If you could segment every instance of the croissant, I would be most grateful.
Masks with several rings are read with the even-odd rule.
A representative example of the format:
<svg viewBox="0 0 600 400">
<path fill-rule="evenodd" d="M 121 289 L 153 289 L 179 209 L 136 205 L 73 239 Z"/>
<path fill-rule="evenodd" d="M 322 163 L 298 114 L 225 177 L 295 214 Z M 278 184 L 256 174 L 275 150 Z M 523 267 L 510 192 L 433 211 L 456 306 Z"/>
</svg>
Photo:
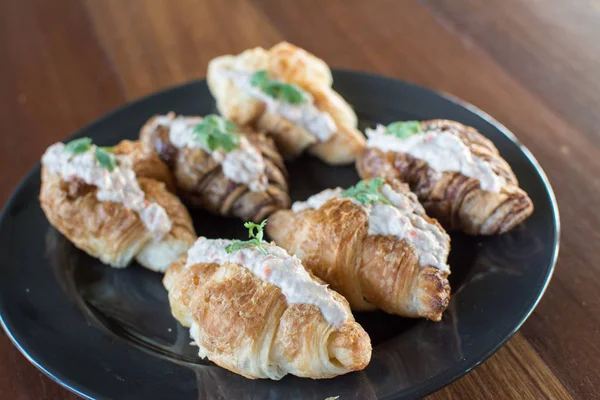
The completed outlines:
<svg viewBox="0 0 600 400">
<path fill-rule="evenodd" d="M 286 157 L 296 157 L 306 150 L 329 164 L 347 164 L 353 162 L 364 147 L 364 136 L 356 129 L 357 117 L 352 109 L 337 92 L 331 88 L 332 80 L 331 71 L 325 62 L 304 50 L 284 41 L 267 50 L 259 47 L 247 50 L 238 55 L 226 55 L 215 58 L 209 63 L 207 75 L 208 86 L 216 100 L 218 109 L 221 114 L 239 124 L 255 124 L 258 129 L 270 133 Z"/>
<path fill-rule="evenodd" d="M 235 241 L 218 239 L 212 240 L 201 237 L 190 250 L 187 256 L 170 266 L 162 281 L 168 291 L 172 314 L 183 326 L 190 327 L 190 334 L 199 349 L 199 356 L 210 360 L 220 366 L 250 379 L 261 378 L 280 379 L 287 374 L 313 378 L 328 378 L 365 368 L 370 360 L 372 350 L 369 336 L 353 318 L 346 300 L 308 273 L 297 258 L 291 256 L 277 246 L 264 242 L 258 247 L 249 244 L 232 251 Z"/>
<path fill-rule="evenodd" d="M 353 311 L 369 311 L 379 308 L 389 313 L 409 317 L 423 317 L 438 322 L 449 303 L 450 287 L 447 278 L 450 272 L 447 260 L 450 247 L 449 237 L 437 221 L 427 216 L 408 186 L 397 181 L 384 182 L 381 178 L 366 182 L 362 182 L 344 192 L 339 188 L 326 190 L 310 197 L 307 201 L 294 203 L 291 210 L 278 211 L 270 217 L 267 232 L 272 239 L 291 254 L 296 255 L 311 272 L 328 283 L 348 300 Z"/>
<path fill-rule="evenodd" d="M 231 127 L 234 132 L 219 131 L 218 140 L 234 136 L 239 143 L 237 148 L 228 152 L 217 149 L 213 151 L 202 144 L 194 130 L 197 125 L 208 120 L 224 126 L 231 123 L 215 116 L 209 116 L 205 118 L 177 116 L 172 112 L 167 115 L 153 117 L 141 128 L 140 139 L 146 149 L 157 152 L 160 157 L 172 170 L 181 195 L 185 202 L 191 205 L 202 207 L 216 214 L 236 216 L 244 220 L 260 221 L 278 209 L 289 207 L 290 203 L 286 178 L 287 172 L 283 161 L 272 140 L 261 133 L 254 132 L 247 128 Z"/>
<path fill-rule="evenodd" d="M 395 123 L 403 129 L 411 127 L 405 124 L 412 124 L 413 131 L 401 138 L 394 136 L 394 123 L 386 128 L 380 125 L 374 130 L 367 129 L 367 147 L 357 161 L 356 165 L 361 178 L 377 177 L 396 178 L 408 183 L 430 215 L 439 220 L 444 227 L 451 230 L 459 229 L 471 235 L 491 235 L 507 232 L 527 218 L 533 211 L 533 203 L 525 191 L 519 188 L 517 179 L 507 162 L 502 158 L 494 144 L 473 128 L 449 120 L 433 120 L 419 122 Z"/>
<path fill-rule="evenodd" d="M 48 148 L 42 159 L 41 189 L 39 199 L 48 221 L 77 247 L 105 263 L 117 268 L 126 267 L 134 257 L 143 267 L 162 272 L 192 246 L 196 237 L 190 216 L 177 197 L 167 189 L 174 186 L 169 170 L 155 154 L 144 151 L 139 142 L 122 141 L 110 151 L 92 145 L 90 139 L 84 138 L 67 144 L 57 143 Z"/>
</svg>

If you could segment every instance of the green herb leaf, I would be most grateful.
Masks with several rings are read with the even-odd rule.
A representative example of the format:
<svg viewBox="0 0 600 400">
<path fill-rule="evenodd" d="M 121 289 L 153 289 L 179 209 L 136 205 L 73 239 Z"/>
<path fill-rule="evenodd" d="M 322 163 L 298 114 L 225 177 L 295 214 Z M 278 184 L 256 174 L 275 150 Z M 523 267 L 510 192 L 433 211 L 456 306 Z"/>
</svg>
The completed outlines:
<svg viewBox="0 0 600 400">
<path fill-rule="evenodd" d="M 83 153 L 90 150 L 92 143 L 92 139 L 85 137 L 84 138 L 76 139 L 66 144 L 65 149 L 69 152 L 73 154 L 78 154 Z"/>
<path fill-rule="evenodd" d="M 406 138 L 414 134 L 422 132 L 420 122 L 416 121 L 400 121 L 389 124 L 386 129 L 386 133 L 395 136 L 399 138 Z"/>
<path fill-rule="evenodd" d="M 288 103 L 295 104 L 302 103 L 306 102 L 306 97 L 303 91 L 297 86 L 293 84 L 281 84 L 282 98 L 285 99 Z"/>
<path fill-rule="evenodd" d="M 291 104 L 297 104 L 306 102 L 306 97 L 302 90 L 298 87 L 296 85 L 273 81 L 263 86 L 261 89 L 264 92 L 268 95 L 276 99 L 280 99 L 285 101 Z"/>
<path fill-rule="evenodd" d="M 235 251 L 241 250 L 241 249 L 249 247 L 252 244 L 247 241 L 235 240 L 229 245 L 225 248 L 227 253 L 231 253 Z"/>
<path fill-rule="evenodd" d="M 196 125 L 193 130 L 193 134 L 202 146 L 212 151 L 220 148 L 227 153 L 239 147 L 240 137 L 234 133 L 239 129 L 236 124 L 226 119 L 216 115 L 212 114 L 203 118 L 202 122 Z"/>
<path fill-rule="evenodd" d="M 112 152 L 116 146 L 99 146 L 97 147 L 107 152 Z"/>
<path fill-rule="evenodd" d="M 251 85 L 254 87 L 261 87 L 268 82 L 269 82 L 269 78 L 268 73 L 266 70 L 262 70 L 255 72 L 252 76 L 250 80 Z"/>
<path fill-rule="evenodd" d="M 95 156 L 100 166 L 106 169 L 110 172 L 112 172 L 116 166 L 116 156 L 102 148 L 98 147 L 95 150 Z"/>
<path fill-rule="evenodd" d="M 342 197 L 353 198 L 362 204 L 372 204 L 378 202 L 382 202 L 389 205 L 392 203 L 379 191 L 385 182 L 383 178 L 376 178 L 367 182 L 364 180 L 349 188 L 342 192 Z"/>
<path fill-rule="evenodd" d="M 249 229 L 249 237 L 252 238 L 256 238 L 260 241 L 264 240 L 263 239 L 264 234 L 263 230 L 266 225 L 267 221 L 267 219 L 265 219 L 259 224 L 254 223 L 250 221 L 244 223 L 244 226 Z M 254 233 L 254 229 L 256 229 L 256 234 Z"/>
<path fill-rule="evenodd" d="M 287 102 L 291 104 L 297 104 L 307 102 L 307 97 L 304 91 L 296 85 L 279 81 L 273 80 L 268 76 L 268 72 L 265 70 L 260 70 L 253 74 L 250 80 L 251 85 L 258 88 L 266 94 L 275 99 L 279 99 Z"/>
<path fill-rule="evenodd" d="M 232 243 L 226 247 L 226 252 L 228 253 L 252 246 L 254 246 L 265 255 L 269 254 L 268 253 L 262 243 L 264 235 L 263 231 L 267 221 L 265 218 L 260 224 L 256 224 L 252 222 L 245 222 L 244 226 L 249 229 L 249 240 L 245 241 L 236 240 Z M 254 231 L 256 228 L 256 234 Z"/>
</svg>

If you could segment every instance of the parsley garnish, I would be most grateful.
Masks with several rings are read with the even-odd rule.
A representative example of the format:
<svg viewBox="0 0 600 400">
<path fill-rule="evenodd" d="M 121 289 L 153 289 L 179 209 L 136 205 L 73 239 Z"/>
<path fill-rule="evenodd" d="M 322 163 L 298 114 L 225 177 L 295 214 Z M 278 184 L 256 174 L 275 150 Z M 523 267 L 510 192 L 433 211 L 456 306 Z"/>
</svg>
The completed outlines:
<svg viewBox="0 0 600 400">
<path fill-rule="evenodd" d="M 86 137 L 77 139 L 71 141 L 65 145 L 65 150 L 75 155 L 78 154 L 83 153 L 90 150 L 92 143 L 92 139 Z"/>
<path fill-rule="evenodd" d="M 422 131 L 421 127 L 420 122 L 416 121 L 399 121 L 390 124 L 387 126 L 386 131 L 387 134 L 395 136 L 399 138 L 406 138 L 414 134 L 420 133 Z"/>
<path fill-rule="evenodd" d="M 250 80 L 251 85 L 254 87 L 258 87 L 260 88 L 267 84 L 270 81 L 267 70 L 261 70 L 256 72 L 255 72 L 252 76 Z"/>
<path fill-rule="evenodd" d="M 100 166 L 106 169 L 110 172 L 112 172 L 116 166 L 116 156 L 108 150 L 106 150 L 107 148 L 100 147 L 96 147 L 94 154 Z"/>
<path fill-rule="evenodd" d="M 111 153 L 111 152 L 114 147 L 95 147 L 94 154 L 100 166 L 111 172 L 113 171 L 117 164 L 115 155 Z M 65 150 L 74 155 L 84 153 L 92 149 L 92 139 L 85 137 L 71 141 L 65 145 Z"/>
<path fill-rule="evenodd" d="M 203 118 L 202 122 L 196 125 L 193 130 L 193 134 L 203 147 L 213 151 L 220 148 L 227 153 L 239 147 L 240 137 L 234 133 L 238 130 L 238 126 L 234 123 L 217 115 L 212 114 Z"/>
<path fill-rule="evenodd" d="M 297 86 L 296 85 L 279 81 L 271 80 L 266 70 L 260 70 L 253 74 L 250 80 L 251 85 L 258 88 L 266 94 L 275 99 L 283 100 L 291 104 L 305 103 L 307 101 L 307 97 L 302 89 Z"/>
<path fill-rule="evenodd" d="M 379 191 L 384 182 L 384 178 L 376 178 L 369 181 L 359 181 L 356 185 L 349 188 L 342 192 L 342 197 L 353 198 L 359 202 L 366 205 L 378 202 L 379 201 L 389 205 L 392 203 Z"/>
<path fill-rule="evenodd" d="M 256 224 L 252 222 L 245 222 L 244 226 L 249 229 L 249 240 L 245 241 L 237 240 L 232 243 L 226 247 L 226 252 L 228 253 L 252 246 L 254 246 L 265 255 L 269 254 L 263 246 L 262 242 L 264 234 L 263 229 L 267 222 L 266 218 L 260 224 Z M 254 229 L 256 229 L 256 233 L 254 233 Z"/>
</svg>

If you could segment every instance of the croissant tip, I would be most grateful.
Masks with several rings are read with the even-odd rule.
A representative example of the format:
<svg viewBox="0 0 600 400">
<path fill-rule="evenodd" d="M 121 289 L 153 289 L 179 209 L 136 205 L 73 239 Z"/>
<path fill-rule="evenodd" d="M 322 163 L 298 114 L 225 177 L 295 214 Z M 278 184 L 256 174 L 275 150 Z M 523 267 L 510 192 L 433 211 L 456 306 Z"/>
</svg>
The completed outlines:
<svg viewBox="0 0 600 400">
<path fill-rule="evenodd" d="M 331 362 L 336 364 L 348 372 L 362 370 L 368 365 L 371 359 L 372 351 L 372 347 L 370 338 L 366 332 L 357 322 L 353 324 L 345 326 L 340 330 L 332 334 L 328 348 Z"/>
<path fill-rule="evenodd" d="M 269 216 L 268 221 L 266 227 L 266 232 L 271 238 L 277 242 L 277 238 L 285 229 L 282 228 L 290 225 L 290 221 L 293 216 L 291 211 L 287 209 L 282 209 L 276 211 Z"/>
<path fill-rule="evenodd" d="M 514 209 L 512 213 L 510 213 L 500 226 L 498 233 L 504 233 L 509 231 L 524 221 L 533 213 L 534 209 L 533 203 L 525 192 L 521 201 L 522 205 L 518 209 Z"/>
<path fill-rule="evenodd" d="M 428 267 L 423 269 L 419 277 L 419 283 L 421 294 L 419 297 L 419 314 L 432 321 L 438 322 L 442 319 L 442 315 L 448 306 L 450 301 L 450 286 L 446 274 L 433 267 Z"/>
<path fill-rule="evenodd" d="M 492 214 L 483 225 L 475 227 L 474 231 L 471 232 L 467 231 L 468 234 L 479 235 L 494 235 L 503 234 L 510 231 L 527 219 L 534 212 L 534 206 L 532 201 L 525 191 L 519 188 L 516 188 L 516 192 L 513 193 L 511 198 L 507 201 L 507 212 L 499 217 L 496 217 Z M 501 210 L 500 206 L 497 210 Z"/>
</svg>

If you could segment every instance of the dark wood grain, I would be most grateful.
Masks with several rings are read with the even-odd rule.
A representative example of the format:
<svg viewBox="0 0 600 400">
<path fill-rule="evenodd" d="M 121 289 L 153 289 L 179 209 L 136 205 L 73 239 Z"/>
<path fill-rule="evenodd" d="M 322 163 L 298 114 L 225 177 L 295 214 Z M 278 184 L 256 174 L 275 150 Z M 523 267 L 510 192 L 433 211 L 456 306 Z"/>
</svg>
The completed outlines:
<svg viewBox="0 0 600 400">
<path fill-rule="evenodd" d="M 3 205 L 19 180 L 38 160 L 44 148 L 125 101 L 112 67 L 90 27 L 87 11 L 75 2 L 60 0 L 50 2 L 40 1 L 14 1 L 0 2 L 0 116 L 0 204 Z M 28 400 L 33 399 L 76 399 L 77 397 L 58 386 L 29 363 L 10 342 L 3 332 L 0 336 L 0 399 Z"/>
<path fill-rule="evenodd" d="M 79 3 L 66 0 L 51 1 L 37 0 L 0 2 L 0 70 L 3 78 L 0 93 L 0 124 L 2 131 L 0 138 L 0 168 L 3 172 L 0 176 L 0 200 L 3 204 L 23 174 L 39 160 L 39 156 L 48 145 L 63 138 L 82 126 L 125 101 L 116 75 L 108 57 L 103 51 L 91 26 L 87 11 Z"/>
<path fill-rule="evenodd" d="M 526 2 L 519 0 L 511 0 L 489 3 L 476 0 L 424 0 L 422 1 L 439 20 L 486 51 L 497 63 L 557 113 L 569 120 L 598 145 L 600 137 L 597 127 L 600 120 L 600 96 L 597 91 L 600 73 L 600 62 L 598 50 L 598 22 L 600 18 L 600 8 L 595 0 L 579 0 L 577 6 L 561 0 L 537 0 Z"/>
<path fill-rule="evenodd" d="M 219 54 L 235 52 L 257 45 L 268 46 L 284 38 L 310 50 L 334 66 L 371 71 L 404 79 L 461 97 L 487 111 L 511 129 L 542 163 L 555 189 L 561 211 L 562 229 L 561 252 L 554 279 L 538 308 L 515 337 L 495 355 L 464 378 L 430 397 L 443 399 L 518 398 L 600 398 L 600 299 L 600 253 L 596 250 L 600 239 L 600 133 L 600 47 L 598 43 L 600 9 L 593 0 L 571 2 L 560 0 L 508 0 L 495 2 L 475 0 L 345 0 L 286 2 L 275 0 L 178 1 L 158 0 L 86 0 L 23 0 L 0 2 L 0 105 L 0 206 L 4 203 L 20 178 L 37 161 L 44 148 L 118 105 L 165 87 L 203 76 L 207 61 Z M 41 374 L 1 334 L 0 343 L 0 399 L 75 398 Z"/>
</svg>

